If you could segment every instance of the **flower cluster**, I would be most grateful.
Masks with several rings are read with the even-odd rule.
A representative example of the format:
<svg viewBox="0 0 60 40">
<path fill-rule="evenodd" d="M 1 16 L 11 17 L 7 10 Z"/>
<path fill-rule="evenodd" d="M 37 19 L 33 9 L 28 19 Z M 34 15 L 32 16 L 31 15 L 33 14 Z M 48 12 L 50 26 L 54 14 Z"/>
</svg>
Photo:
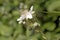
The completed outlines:
<svg viewBox="0 0 60 40">
<path fill-rule="evenodd" d="M 32 14 L 34 13 L 33 8 L 33 7 L 32 5 L 29 11 L 27 9 L 22 11 L 21 14 L 21 16 L 16 20 L 19 21 L 19 24 L 23 23 L 24 25 L 25 23 L 25 21 L 23 22 L 24 19 L 28 20 L 26 19 L 32 19 L 33 18 Z"/>
</svg>

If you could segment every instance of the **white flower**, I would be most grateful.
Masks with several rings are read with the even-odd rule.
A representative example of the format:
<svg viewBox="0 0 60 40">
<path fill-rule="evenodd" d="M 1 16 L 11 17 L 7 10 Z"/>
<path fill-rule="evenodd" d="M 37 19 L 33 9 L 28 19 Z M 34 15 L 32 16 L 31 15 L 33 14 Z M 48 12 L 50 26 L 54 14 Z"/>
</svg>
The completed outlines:
<svg viewBox="0 0 60 40">
<path fill-rule="evenodd" d="M 37 26 L 39 24 L 36 22 L 32 25 Z"/>
<path fill-rule="evenodd" d="M 27 12 L 26 17 L 26 19 L 32 19 L 33 18 L 31 13 L 29 12 Z"/>
<path fill-rule="evenodd" d="M 19 21 L 19 25 L 20 24 L 24 21 Z"/>
<path fill-rule="evenodd" d="M 22 22 L 25 19 L 27 20 L 27 19 L 32 19 L 33 18 L 32 14 L 35 12 L 33 11 L 33 6 L 31 6 L 30 10 L 28 11 L 28 10 L 25 10 L 21 12 L 21 15 L 20 18 L 17 19 L 17 21 L 19 21 L 19 23 L 22 23 Z M 21 21 L 21 22 L 20 22 Z"/>
<path fill-rule="evenodd" d="M 25 22 L 24 20 L 23 24 L 27 23 Z"/>
<path fill-rule="evenodd" d="M 40 24 L 36 22 L 32 25 L 34 25 L 34 27 L 38 25 L 40 26 Z"/>
</svg>

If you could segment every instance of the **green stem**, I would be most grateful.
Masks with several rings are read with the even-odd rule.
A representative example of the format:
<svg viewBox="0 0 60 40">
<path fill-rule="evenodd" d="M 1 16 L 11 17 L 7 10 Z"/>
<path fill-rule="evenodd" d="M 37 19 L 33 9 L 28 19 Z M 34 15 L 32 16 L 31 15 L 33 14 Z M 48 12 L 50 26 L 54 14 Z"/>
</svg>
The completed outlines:
<svg viewBox="0 0 60 40">
<path fill-rule="evenodd" d="M 29 29 L 30 28 L 29 25 L 30 25 L 28 20 L 26 20 L 26 34 L 27 40 L 29 40 L 29 39 L 31 32 Z"/>
</svg>

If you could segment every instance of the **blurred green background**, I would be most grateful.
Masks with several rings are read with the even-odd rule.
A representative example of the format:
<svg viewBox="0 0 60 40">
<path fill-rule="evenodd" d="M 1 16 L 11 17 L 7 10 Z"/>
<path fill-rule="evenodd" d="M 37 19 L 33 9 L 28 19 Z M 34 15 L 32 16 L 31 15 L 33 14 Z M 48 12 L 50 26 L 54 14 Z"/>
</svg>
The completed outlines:
<svg viewBox="0 0 60 40">
<path fill-rule="evenodd" d="M 60 40 L 60 0 L 0 0 L 0 40 Z M 34 17 L 35 20 L 38 20 L 39 23 L 40 23 L 40 27 L 39 28 L 36 28 L 36 29 L 32 27 L 30 28 L 30 30 L 28 30 L 28 28 L 26 28 L 26 25 L 23 25 L 23 24 L 18 24 L 17 20 L 19 18 L 20 15 L 19 10 L 20 10 L 20 7 L 19 6 L 20 6 L 20 3 L 23 3 L 25 5 L 26 4 L 28 6 L 28 10 L 31 7 L 32 4 L 34 6 L 34 10 L 36 15 L 36 18 Z M 29 24 L 28 24 L 28 27 L 30 26 L 31 23 L 36 22 L 34 21 Z M 37 32 L 35 30 L 41 31 L 41 32 Z M 36 19 L 36 18 L 38 18 Z M 28 21 L 29 22 L 29 21 Z M 32 28 L 32 29 L 31 29 Z M 39 30 L 38 29 L 39 29 Z M 45 36 L 46 36 L 46 37 Z"/>
</svg>

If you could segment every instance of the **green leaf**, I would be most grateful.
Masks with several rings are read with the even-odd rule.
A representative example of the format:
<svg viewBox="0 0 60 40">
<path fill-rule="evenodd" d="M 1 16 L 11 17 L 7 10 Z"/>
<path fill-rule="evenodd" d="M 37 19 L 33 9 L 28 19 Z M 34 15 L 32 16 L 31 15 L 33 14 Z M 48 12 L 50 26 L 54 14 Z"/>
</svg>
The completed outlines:
<svg viewBox="0 0 60 40">
<path fill-rule="evenodd" d="M 53 35 L 49 32 L 48 32 L 44 35 L 46 35 L 47 40 L 51 40 L 51 35 Z"/>
<path fill-rule="evenodd" d="M 13 4 L 14 6 L 18 6 L 19 2 L 20 1 L 14 0 Z"/>
<path fill-rule="evenodd" d="M 53 31 L 54 30 L 56 26 L 55 23 L 51 22 L 48 22 L 44 24 L 43 27 L 48 30 L 51 31 Z"/>
<path fill-rule="evenodd" d="M 22 25 L 18 25 L 16 28 L 15 33 L 14 31 L 14 36 L 15 38 L 18 34 L 22 34 L 23 33 L 23 29 Z"/>
<path fill-rule="evenodd" d="M 6 37 L 0 36 L 0 40 L 13 40 L 13 38 L 11 37 Z"/>
<path fill-rule="evenodd" d="M 2 24 L 2 26 L 0 22 L 0 24 L 0 34 L 4 36 L 10 36 L 12 34 L 13 28 Z"/>
<path fill-rule="evenodd" d="M 60 34 L 57 34 L 53 32 L 48 32 L 44 35 L 46 35 L 47 40 L 59 40 L 60 38 Z"/>
<path fill-rule="evenodd" d="M 2 4 L 4 1 L 5 0 L 0 0 L 0 4 Z"/>
<path fill-rule="evenodd" d="M 59 27 L 54 31 L 56 32 L 60 32 L 60 27 Z"/>
<path fill-rule="evenodd" d="M 38 36 L 40 39 L 39 34 L 37 34 L 32 36 L 31 36 L 27 39 L 30 40 L 38 40 Z"/>
<path fill-rule="evenodd" d="M 49 6 L 47 6 L 47 10 L 50 12 L 54 11 L 54 10 L 60 6 L 60 0 L 55 0 L 57 1 L 50 1 L 45 4 Z M 49 3 L 50 4 L 48 4 L 48 3 Z"/>
<path fill-rule="evenodd" d="M 26 37 L 27 36 L 21 35 L 17 35 L 19 36 L 15 39 L 18 40 L 27 40 Z"/>
<path fill-rule="evenodd" d="M 56 34 L 50 39 L 53 40 L 59 40 L 60 38 L 60 34 Z"/>
</svg>

